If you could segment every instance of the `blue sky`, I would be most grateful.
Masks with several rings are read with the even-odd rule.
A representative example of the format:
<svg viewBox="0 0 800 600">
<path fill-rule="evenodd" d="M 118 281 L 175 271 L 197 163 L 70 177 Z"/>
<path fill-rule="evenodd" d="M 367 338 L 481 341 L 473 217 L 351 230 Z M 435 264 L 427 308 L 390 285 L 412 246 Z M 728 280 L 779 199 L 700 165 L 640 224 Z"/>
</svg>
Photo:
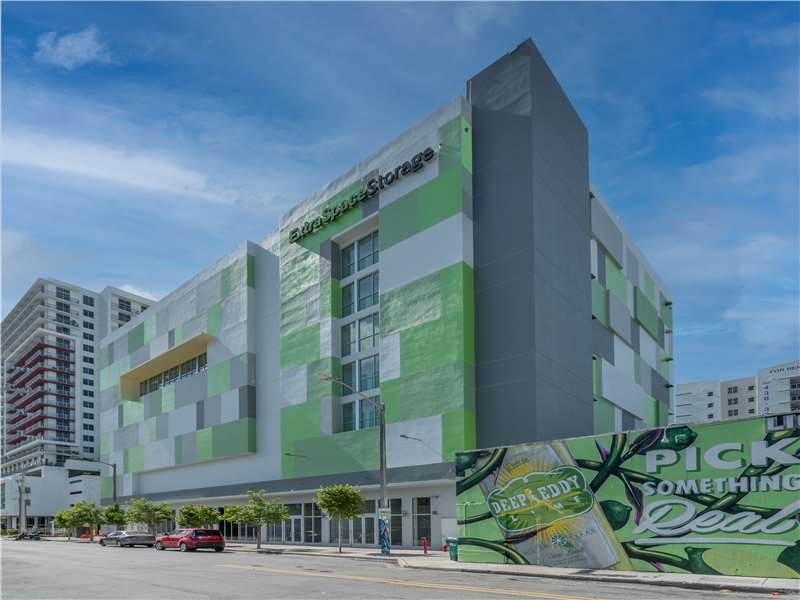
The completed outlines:
<svg viewBox="0 0 800 600">
<path fill-rule="evenodd" d="M 7 311 L 37 276 L 53 276 L 99 290 L 108 283 L 160 297 L 246 239 L 260 240 L 275 227 L 280 214 L 463 90 L 467 79 L 529 36 L 535 41 L 590 130 L 590 176 L 674 295 L 677 381 L 745 376 L 764 366 L 800 358 L 800 181 L 798 141 L 799 4 L 674 4 L 428 4 L 4 3 L 3 8 L 3 312 Z"/>
</svg>

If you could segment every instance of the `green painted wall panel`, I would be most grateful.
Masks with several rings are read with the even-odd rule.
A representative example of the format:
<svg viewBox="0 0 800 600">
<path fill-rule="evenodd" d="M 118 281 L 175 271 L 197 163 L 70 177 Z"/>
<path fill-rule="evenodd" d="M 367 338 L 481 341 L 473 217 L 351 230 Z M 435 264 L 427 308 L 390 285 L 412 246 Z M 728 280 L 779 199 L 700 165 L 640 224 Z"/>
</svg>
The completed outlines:
<svg viewBox="0 0 800 600">
<path fill-rule="evenodd" d="M 224 361 L 207 369 L 207 387 L 208 397 L 223 393 L 230 389 L 230 361 Z"/>
<path fill-rule="evenodd" d="M 607 255 L 605 257 L 605 267 L 606 285 L 607 289 L 617 297 L 624 305 L 628 306 L 628 284 L 627 279 L 621 269 L 611 257 Z"/>
<path fill-rule="evenodd" d="M 605 399 L 596 397 L 593 403 L 594 433 L 602 433 L 614 431 L 614 413 L 613 404 Z"/>
<path fill-rule="evenodd" d="M 141 323 L 129 331 L 127 335 L 128 347 L 128 354 L 132 353 L 140 348 L 144 345 L 144 324 Z"/>
<path fill-rule="evenodd" d="M 207 315 L 207 331 L 210 336 L 220 336 L 221 327 L 222 307 L 221 302 L 218 302 L 208 308 Z"/>
<path fill-rule="evenodd" d="M 246 258 L 246 284 L 248 287 L 255 288 L 256 286 L 256 257 L 248 254 Z"/>
<path fill-rule="evenodd" d="M 431 181 L 418 187 L 409 193 L 380 210 L 381 227 L 380 240 L 380 249 L 384 250 L 417 233 L 460 212 L 462 207 L 461 186 L 462 170 L 450 170 Z"/>
<path fill-rule="evenodd" d="M 332 435 L 302 439 L 283 443 L 282 472 L 284 478 L 305 477 L 326 474 L 365 471 L 375 471 L 378 467 L 379 448 L 378 443 L 378 427 L 352 432 L 345 432 Z M 313 459 L 301 458 L 305 456 Z"/>
<path fill-rule="evenodd" d="M 643 406 L 644 410 L 643 419 L 646 426 L 651 427 L 655 427 L 659 425 L 658 402 L 653 398 L 645 393 L 643 400 Z"/>
<path fill-rule="evenodd" d="M 282 337 L 281 342 L 281 370 L 284 371 L 296 366 L 318 360 L 320 351 L 320 324 L 316 323 L 305 328 Z"/>
<path fill-rule="evenodd" d="M 146 345 L 156 337 L 156 315 L 154 314 L 149 317 L 143 322 L 144 328 L 144 336 L 143 341 Z"/>
<path fill-rule="evenodd" d="M 213 431 L 211 427 L 207 427 L 196 431 L 196 462 L 202 462 L 210 460 L 214 458 L 213 445 Z"/>
<path fill-rule="evenodd" d="M 175 388 L 174 384 L 169 384 L 171 385 L 164 386 L 161 391 L 161 414 L 175 409 Z"/>
<path fill-rule="evenodd" d="M 607 290 L 601 285 L 597 279 L 593 278 L 591 280 L 592 308 L 592 314 L 605 325 L 609 326 L 608 307 L 608 303 Z"/>
<path fill-rule="evenodd" d="M 213 458 L 220 458 L 247 453 L 252 453 L 256 451 L 256 419 L 246 418 L 211 427 L 211 446 Z"/>
<path fill-rule="evenodd" d="M 654 339 L 658 340 L 658 316 L 655 306 L 651 303 L 640 289 L 638 287 L 634 288 L 635 310 L 635 318 L 650 334 Z"/>
</svg>

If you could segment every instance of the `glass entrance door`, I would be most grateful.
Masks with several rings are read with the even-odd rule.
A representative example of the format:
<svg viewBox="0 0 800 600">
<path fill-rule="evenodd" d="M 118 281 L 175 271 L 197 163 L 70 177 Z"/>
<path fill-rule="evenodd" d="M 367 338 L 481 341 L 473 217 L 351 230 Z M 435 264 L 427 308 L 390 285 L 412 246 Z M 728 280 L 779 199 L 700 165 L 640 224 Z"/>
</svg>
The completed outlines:
<svg viewBox="0 0 800 600">
<path fill-rule="evenodd" d="M 300 543 L 302 540 L 302 517 L 298 516 L 292 516 L 286 523 L 286 531 L 285 533 L 287 542 L 293 542 Z"/>
</svg>

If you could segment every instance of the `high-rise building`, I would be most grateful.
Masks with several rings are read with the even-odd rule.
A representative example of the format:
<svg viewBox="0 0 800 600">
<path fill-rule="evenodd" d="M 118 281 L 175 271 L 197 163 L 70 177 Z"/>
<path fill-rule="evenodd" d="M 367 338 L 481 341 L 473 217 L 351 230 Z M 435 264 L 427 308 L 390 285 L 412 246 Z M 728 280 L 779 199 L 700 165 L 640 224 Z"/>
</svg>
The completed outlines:
<svg viewBox="0 0 800 600">
<path fill-rule="evenodd" d="M 444 534 L 456 534 L 453 455 L 457 450 L 665 424 L 671 399 L 672 307 L 667 290 L 602 200 L 589 189 L 587 130 L 530 40 L 468 81 L 467 96 L 453 100 L 283 216 L 279 229 L 259 244 L 247 242 L 102 341 L 100 360 L 101 458 L 118 466 L 117 490 L 121 499 L 142 495 L 176 504 L 198 500 L 218 506 L 242 501 L 247 490 L 263 488 L 289 505 L 291 518 L 266 532 L 272 541 L 334 542 L 338 531 L 313 501 L 319 485 L 345 481 L 361 487 L 367 499 L 365 515 L 343 526 L 344 543 L 373 544 L 376 534 L 379 405 L 385 406 L 391 540 L 394 545 L 416 545 L 424 535 L 436 547 Z M 101 491 L 107 502 L 113 482 L 106 476 Z M 221 524 L 227 536 L 252 534 Z"/>
<path fill-rule="evenodd" d="M 762 369 L 754 376 L 722 381 L 716 380 L 678 384 L 676 395 L 676 407 L 674 423 L 694 423 L 732 418 L 749 417 L 755 415 L 777 415 L 800 410 L 800 360 Z"/>
<path fill-rule="evenodd" d="M 36 281 L 2 321 L 3 434 L 2 461 L 2 477 L 27 472 L 29 479 L 46 473 L 54 473 L 69 460 L 79 459 L 96 460 L 99 456 L 98 366 L 96 359 L 101 338 L 137 316 L 151 304 L 149 300 L 109 286 L 99 293 L 50 278 L 43 278 Z M 28 514 L 43 519 L 51 514 Z"/>
</svg>

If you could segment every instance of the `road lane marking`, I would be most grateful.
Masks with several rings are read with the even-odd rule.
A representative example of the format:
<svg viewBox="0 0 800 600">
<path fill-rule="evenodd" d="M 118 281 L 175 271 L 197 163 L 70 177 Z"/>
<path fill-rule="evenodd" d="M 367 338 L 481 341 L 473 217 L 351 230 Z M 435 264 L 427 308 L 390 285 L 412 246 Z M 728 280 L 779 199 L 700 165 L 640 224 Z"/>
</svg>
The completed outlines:
<svg viewBox="0 0 800 600">
<path fill-rule="evenodd" d="M 519 590 L 470 586 L 454 584 L 442 584 L 438 583 L 363 576 L 336 574 L 293 569 L 282 569 L 248 565 L 220 564 L 224 568 L 265 572 L 302 577 L 317 577 L 393 585 L 420 588 L 470 592 L 486 594 L 505 595 L 546 600 L 596 600 L 598 599 L 576 596 L 570 596 L 543 592 L 523 591 Z"/>
</svg>

